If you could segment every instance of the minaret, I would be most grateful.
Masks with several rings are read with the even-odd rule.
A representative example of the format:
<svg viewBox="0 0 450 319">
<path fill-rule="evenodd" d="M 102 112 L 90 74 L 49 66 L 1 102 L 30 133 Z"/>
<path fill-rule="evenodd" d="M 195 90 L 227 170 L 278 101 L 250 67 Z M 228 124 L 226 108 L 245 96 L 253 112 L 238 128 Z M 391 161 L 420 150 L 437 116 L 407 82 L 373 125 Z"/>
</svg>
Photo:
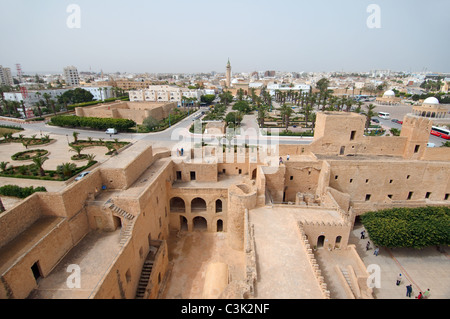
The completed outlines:
<svg viewBox="0 0 450 319">
<path fill-rule="evenodd" d="M 231 67 L 229 59 L 228 58 L 228 62 L 226 68 L 226 84 L 227 88 L 230 88 L 231 84 Z"/>
</svg>

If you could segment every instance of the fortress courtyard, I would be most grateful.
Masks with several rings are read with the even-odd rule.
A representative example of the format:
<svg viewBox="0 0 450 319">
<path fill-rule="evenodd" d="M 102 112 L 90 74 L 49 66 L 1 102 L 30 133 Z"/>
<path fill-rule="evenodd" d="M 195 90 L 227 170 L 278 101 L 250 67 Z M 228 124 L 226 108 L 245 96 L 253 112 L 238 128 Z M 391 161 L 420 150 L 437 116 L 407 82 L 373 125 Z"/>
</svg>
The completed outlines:
<svg viewBox="0 0 450 319">
<path fill-rule="evenodd" d="M 447 299 L 450 292 L 449 257 L 447 247 L 418 249 L 381 247 L 378 257 L 365 247 L 371 237 L 359 238 L 363 228 L 359 216 L 368 211 L 393 207 L 448 206 L 450 155 L 445 148 L 427 149 L 429 122 L 414 117 L 406 118 L 400 137 L 365 137 L 363 116 L 325 112 L 318 116 L 315 136 L 310 144 L 280 145 L 276 151 L 253 161 L 251 152 L 238 161 L 239 151 L 225 154 L 234 159 L 230 162 L 213 161 L 215 152 L 206 145 L 200 149 L 211 157 L 199 163 L 187 159 L 196 150 L 187 148 L 185 158 L 174 153 L 171 147 L 145 140 L 136 141 L 113 157 L 105 156 L 103 151 L 95 151 L 100 162 L 80 181 L 59 182 L 16 179 L 13 183 L 22 186 L 46 186 L 48 193 L 36 193 L 24 200 L 1 197 L 7 210 L 0 215 L 0 277 L 0 298 L 23 299 L 331 299 L 406 299 L 406 285 L 413 284 L 413 297 L 429 288 L 433 299 Z M 60 154 L 46 164 L 50 166 L 69 156 L 66 136 L 53 136 L 57 141 L 49 146 L 50 154 Z M 80 270 L 80 277 L 72 277 L 68 267 L 75 266 Z M 9 159 L 2 144 L 0 161 Z M 0 178 L 1 185 L 11 184 L 11 178 Z M 395 282 L 400 272 L 404 279 L 398 287 Z M 284 162 L 277 166 L 279 156 Z M 425 191 L 433 195 L 424 198 Z"/>
</svg>

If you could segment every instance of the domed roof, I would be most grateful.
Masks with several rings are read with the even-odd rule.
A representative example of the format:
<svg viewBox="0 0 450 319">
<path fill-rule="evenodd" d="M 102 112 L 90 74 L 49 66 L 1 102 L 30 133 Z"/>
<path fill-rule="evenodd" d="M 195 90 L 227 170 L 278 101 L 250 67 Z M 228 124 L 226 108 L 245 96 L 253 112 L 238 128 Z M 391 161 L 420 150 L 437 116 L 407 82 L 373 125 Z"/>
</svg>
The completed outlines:
<svg viewBox="0 0 450 319">
<path fill-rule="evenodd" d="M 440 103 L 439 102 L 437 98 L 433 97 L 428 97 L 430 98 L 425 99 L 423 103 L 424 104 L 431 104 L 435 105 Z"/>
<path fill-rule="evenodd" d="M 385 92 L 383 96 L 388 97 L 393 97 L 395 96 L 395 92 L 391 90 L 389 90 Z"/>
</svg>

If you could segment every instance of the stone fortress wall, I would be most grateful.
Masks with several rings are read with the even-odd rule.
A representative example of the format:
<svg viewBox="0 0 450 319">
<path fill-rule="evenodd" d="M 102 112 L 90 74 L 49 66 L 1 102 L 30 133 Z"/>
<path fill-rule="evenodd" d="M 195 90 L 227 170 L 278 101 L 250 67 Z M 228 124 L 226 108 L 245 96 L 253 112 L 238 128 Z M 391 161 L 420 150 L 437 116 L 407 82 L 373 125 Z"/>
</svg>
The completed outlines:
<svg viewBox="0 0 450 319">
<path fill-rule="evenodd" d="M 348 240 L 355 216 L 371 210 L 393 207 L 436 205 L 448 205 L 450 198 L 450 152 L 446 149 L 426 149 L 430 125 L 427 120 L 406 116 L 400 137 L 363 137 L 364 117 L 354 114 L 318 113 L 315 140 L 309 145 L 279 145 L 279 155 L 284 158 L 289 154 L 291 159 L 275 168 L 266 164 L 279 158 L 250 160 L 251 155 L 244 156 L 244 161 L 231 163 L 197 163 L 170 157 L 171 152 L 155 150 L 144 141 L 140 141 L 95 169 L 89 175 L 58 193 L 36 193 L 13 208 L 0 215 L 0 298 L 26 298 L 37 285 L 32 269 L 36 265 L 44 279 L 56 268 L 64 256 L 74 249 L 92 231 L 112 232 L 120 230 L 120 239 L 117 243 L 117 253 L 90 293 L 88 298 L 157 298 L 169 268 L 167 240 L 170 231 L 192 231 L 197 229 L 209 232 L 226 231 L 229 248 L 247 253 L 248 283 L 229 283 L 241 290 L 233 295 L 249 297 L 252 293 L 252 282 L 256 276 L 254 249 L 251 244 L 252 231 L 245 216 L 254 208 L 262 206 L 299 208 L 306 213 L 296 219 L 299 226 L 299 240 L 308 249 L 319 245 L 331 249 L 349 249 Z M 326 299 L 328 293 L 319 271 L 314 270 Z M 148 264 L 152 265 L 149 277 L 143 280 L 144 271 Z M 323 212 L 331 212 L 333 218 L 321 219 Z M 235 158 L 241 155 L 232 153 Z"/>
<path fill-rule="evenodd" d="M 175 109 L 177 109 L 177 102 L 134 102 L 118 101 L 116 102 L 103 104 L 92 106 L 75 108 L 75 112 L 77 116 L 84 117 L 116 118 L 133 120 L 138 124 L 142 124 L 145 119 L 150 116 L 158 120 L 161 120 L 168 117 L 170 113 Z"/>
</svg>

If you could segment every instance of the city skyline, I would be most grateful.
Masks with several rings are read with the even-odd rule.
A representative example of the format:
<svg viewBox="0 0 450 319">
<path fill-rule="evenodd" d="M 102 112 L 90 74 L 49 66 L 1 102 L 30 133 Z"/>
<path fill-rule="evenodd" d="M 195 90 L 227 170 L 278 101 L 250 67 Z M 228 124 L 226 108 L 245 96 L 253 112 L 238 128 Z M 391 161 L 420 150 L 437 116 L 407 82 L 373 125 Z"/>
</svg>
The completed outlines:
<svg viewBox="0 0 450 319">
<path fill-rule="evenodd" d="M 0 26 L 5 30 L 0 65 L 11 68 L 15 77 L 15 64 L 20 63 L 25 74 L 46 73 L 62 73 L 65 66 L 74 65 L 81 72 L 86 71 L 112 73 L 188 73 L 225 72 L 226 61 L 230 58 L 233 73 L 270 70 L 296 72 L 366 72 L 377 69 L 416 72 L 450 72 L 450 64 L 446 56 L 450 46 L 443 36 L 450 25 L 447 15 L 450 9 L 450 3 L 444 0 L 420 1 L 356 1 L 352 0 L 311 2 L 287 0 L 275 3 L 268 1 L 189 1 L 96 1 L 60 1 L 50 0 L 35 2 L 22 0 L 12 2 L 0 1 L 0 10 L 6 13 L 0 22 Z M 373 3 L 379 8 L 379 27 L 371 27 L 368 21 L 375 13 L 368 8 Z M 68 9 L 74 3 L 79 9 L 79 25 L 71 26 L 69 20 L 76 12 Z"/>
</svg>

